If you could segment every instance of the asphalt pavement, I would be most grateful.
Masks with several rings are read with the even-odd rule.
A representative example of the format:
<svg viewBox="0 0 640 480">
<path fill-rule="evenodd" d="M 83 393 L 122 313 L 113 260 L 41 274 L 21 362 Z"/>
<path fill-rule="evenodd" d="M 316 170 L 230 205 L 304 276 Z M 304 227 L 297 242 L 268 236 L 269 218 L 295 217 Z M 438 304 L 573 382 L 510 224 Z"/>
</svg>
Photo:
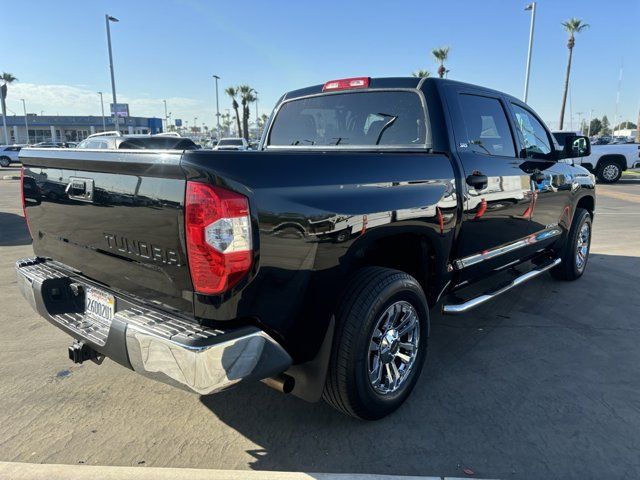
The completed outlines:
<svg viewBox="0 0 640 480">
<path fill-rule="evenodd" d="M 18 293 L 13 268 L 15 260 L 33 254 L 21 211 L 18 181 L 0 179 L 0 461 L 42 463 L 357 473 L 409 475 L 465 476 L 464 469 L 484 478 L 640 478 L 640 244 L 640 179 L 629 179 L 612 186 L 599 186 L 591 259 L 583 279 L 570 283 L 556 282 L 546 275 L 462 317 L 434 317 L 427 365 L 411 398 L 398 412 L 378 422 L 362 422 L 347 418 L 322 403 L 309 404 L 256 383 L 208 397 L 200 397 L 146 379 L 107 360 L 101 365 L 72 365 L 66 356 L 70 338 L 36 315 Z"/>
</svg>

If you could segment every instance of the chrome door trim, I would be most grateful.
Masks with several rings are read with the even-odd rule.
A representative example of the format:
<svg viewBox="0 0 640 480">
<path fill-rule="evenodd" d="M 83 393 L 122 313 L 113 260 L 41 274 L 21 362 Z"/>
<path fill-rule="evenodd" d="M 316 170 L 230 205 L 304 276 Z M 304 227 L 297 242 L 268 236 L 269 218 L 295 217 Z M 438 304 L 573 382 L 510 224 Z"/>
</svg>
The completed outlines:
<svg viewBox="0 0 640 480">
<path fill-rule="evenodd" d="M 456 270 L 460 270 L 500 256 L 554 237 L 561 235 L 563 231 L 558 227 L 546 229 L 519 240 L 488 250 L 453 261 Z"/>
</svg>

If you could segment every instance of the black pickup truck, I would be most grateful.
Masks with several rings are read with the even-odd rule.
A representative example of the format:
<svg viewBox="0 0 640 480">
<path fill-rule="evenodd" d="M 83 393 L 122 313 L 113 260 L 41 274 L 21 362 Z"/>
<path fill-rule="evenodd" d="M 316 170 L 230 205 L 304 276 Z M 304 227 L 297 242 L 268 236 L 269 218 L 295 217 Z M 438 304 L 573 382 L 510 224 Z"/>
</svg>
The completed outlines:
<svg viewBox="0 0 640 480">
<path fill-rule="evenodd" d="M 23 149 L 23 202 L 36 256 L 16 262 L 20 288 L 31 305 L 46 319 L 75 339 L 68 353 L 74 362 L 109 358 L 142 375 L 205 395 L 254 379 L 312 402 L 321 398 L 344 413 L 364 419 L 378 419 L 398 408 L 414 388 L 426 358 L 430 310 L 437 308 L 448 314 L 461 314 L 547 271 L 557 278 L 571 281 L 583 275 L 588 257 L 595 203 L 594 178 L 587 170 L 558 160 L 588 155 L 591 147 L 586 137 L 569 138 L 561 151 L 544 123 L 525 103 L 503 93 L 450 80 L 364 77 L 338 80 L 284 94 L 275 108 L 257 151 L 216 151 Z"/>
</svg>

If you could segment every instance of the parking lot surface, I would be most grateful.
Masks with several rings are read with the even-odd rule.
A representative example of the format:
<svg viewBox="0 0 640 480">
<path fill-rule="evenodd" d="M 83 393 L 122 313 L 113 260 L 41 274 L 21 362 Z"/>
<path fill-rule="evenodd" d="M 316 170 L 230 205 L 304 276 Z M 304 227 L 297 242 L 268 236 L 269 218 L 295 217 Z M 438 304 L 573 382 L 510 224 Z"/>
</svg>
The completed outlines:
<svg viewBox="0 0 640 480">
<path fill-rule="evenodd" d="M 426 368 L 411 398 L 396 414 L 372 424 L 347 418 L 323 404 L 311 404 L 278 393 L 261 384 L 248 385 L 210 397 L 199 397 L 146 379 L 107 360 L 100 368 L 92 363 L 73 365 L 66 356 L 70 338 L 36 315 L 18 293 L 13 270 L 14 260 L 33 254 L 21 211 L 18 180 L 0 180 L 0 461 L 106 465 L 374 473 L 378 474 L 463 476 L 465 467 L 485 478 L 636 478 L 640 476 L 640 253 L 640 179 L 626 179 L 615 185 L 599 185 L 591 258 L 584 278 L 574 283 L 560 283 L 545 275 L 463 317 L 432 316 L 433 328 Z"/>
</svg>

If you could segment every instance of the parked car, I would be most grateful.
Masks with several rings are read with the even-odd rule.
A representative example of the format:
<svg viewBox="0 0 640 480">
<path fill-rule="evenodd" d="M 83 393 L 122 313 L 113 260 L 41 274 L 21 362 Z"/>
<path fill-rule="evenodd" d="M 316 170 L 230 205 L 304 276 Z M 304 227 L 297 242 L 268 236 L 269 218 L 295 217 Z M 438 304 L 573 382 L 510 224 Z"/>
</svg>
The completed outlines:
<svg viewBox="0 0 640 480">
<path fill-rule="evenodd" d="M 249 145 L 246 139 L 242 138 L 222 138 L 217 144 L 214 148 L 214 150 L 249 150 Z"/>
<path fill-rule="evenodd" d="M 33 145 L 34 148 L 69 148 L 69 144 L 68 142 L 56 141 L 43 141 L 45 142 L 40 142 Z"/>
<path fill-rule="evenodd" d="M 81 149 L 154 149 L 186 150 L 195 150 L 201 148 L 190 139 L 177 136 L 167 135 L 156 135 L 152 136 L 144 135 L 130 135 L 108 136 L 100 135 L 102 136 L 89 137 L 78 144 L 76 148 Z"/>
<path fill-rule="evenodd" d="M 0 167 L 9 167 L 11 163 L 15 163 L 19 162 L 19 151 L 26 145 L 15 144 L 13 145 L 0 145 Z"/>
<path fill-rule="evenodd" d="M 568 137 L 562 150 L 556 146 L 547 127 L 527 104 L 502 92 L 444 79 L 362 77 L 332 81 L 285 94 L 277 104 L 258 151 L 97 151 L 90 155 L 78 148 L 52 154 L 42 149 L 22 150 L 24 184 L 38 187 L 22 191 L 35 257 L 16 262 L 19 289 L 35 310 L 74 339 L 68 354 L 73 362 L 112 360 L 145 376 L 204 395 L 254 380 L 310 401 L 322 399 L 343 413 L 363 419 L 380 419 L 405 402 L 417 381 L 426 358 L 431 309 L 450 315 L 462 314 L 546 272 L 563 281 L 580 279 L 587 265 L 595 206 L 595 179 L 586 169 L 560 161 L 591 153 L 587 137 Z M 53 200 L 46 192 L 58 188 L 66 194 Z"/>
</svg>

